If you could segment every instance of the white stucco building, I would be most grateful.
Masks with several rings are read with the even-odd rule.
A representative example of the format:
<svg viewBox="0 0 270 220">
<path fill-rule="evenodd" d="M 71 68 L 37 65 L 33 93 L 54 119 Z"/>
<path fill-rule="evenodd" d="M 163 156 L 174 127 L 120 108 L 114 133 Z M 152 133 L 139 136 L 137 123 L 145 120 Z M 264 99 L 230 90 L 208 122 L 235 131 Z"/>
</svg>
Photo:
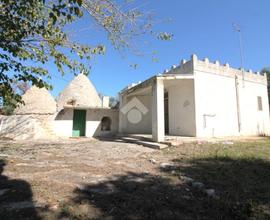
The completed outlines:
<svg viewBox="0 0 270 220">
<path fill-rule="evenodd" d="M 180 66 L 173 66 L 170 70 L 158 75 L 152 77 L 144 82 L 128 87 L 120 92 L 119 132 L 122 133 L 152 134 L 153 140 L 158 141 L 164 141 L 165 134 L 176 136 L 211 137 L 261 135 L 268 135 L 270 130 L 268 97 L 267 90 L 267 82 L 266 75 L 263 75 L 249 71 L 240 70 L 231 68 L 228 64 L 222 65 L 217 61 L 213 64 L 207 59 L 199 60 L 196 55 L 192 55 L 190 61 L 182 60 Z M 142 111 L 141 103 L 147 109 Z"/>
</svg>

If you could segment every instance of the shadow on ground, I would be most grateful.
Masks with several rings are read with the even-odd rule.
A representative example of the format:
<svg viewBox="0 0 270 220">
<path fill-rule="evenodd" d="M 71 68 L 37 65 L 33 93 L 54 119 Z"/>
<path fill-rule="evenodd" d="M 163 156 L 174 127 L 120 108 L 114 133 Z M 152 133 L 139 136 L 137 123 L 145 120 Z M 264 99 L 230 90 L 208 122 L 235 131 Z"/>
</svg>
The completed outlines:
<svg viewBox="0 0 270 220">
<path fill-rule="evenodd" d="M 47 215 L 47 219 L 93 219 L 97 220 L 106 219 L 114 220 L 123 219 L 131 220 L 140 219 L 185 219 L 235 219 L 239 220 L 243 219 L 270 219 L 270 162 L 266 160 L 254 159 L 235 159 L 227 157 L 212 157 L 187 160 L 173 160 L 170 166 L 160 169 L 158 175 L 143 173 L 128 173 L 109 177 L 105 180 L 92 184 L 81 185 L 74 189 L 74 195 L 69 201 L 63 202 L 55 212 Z M 26 181 L 17 179 L 11 179 L 2 174 L 5 166 L 5 161 L 0 160 L 0 219 L 41 219 L 42 210 L 38 209 L 33 201 L 31 187 Z M 205 189 L 214 189 L 216 196 L 214 197 L 207 195 Z M 200 182 L 204 184 L 203 188 L 194 187 L 194 182 Z"/>
<path fill-rule="evenodd" d="M 70 219 L 108 219 L 112 220 L 125 219 L 204 219 L 270 219 L 270 162 L 259 160 L 236 160 L 225 158 L 207 158 L 198 160 L 186 161 L 184 166 L 182 161 L 173 161 L 175 165 L 169 169 L 162 169 L 159 176 L 147 174 L 128 173 L 125 175 L 113 176 L 105 181 L 95 184 L 90 184 L 82 186 L 74 190 L 74 197 L 67 206 L 72 207 L 78 206 L 87 207 L 98 211 L 94 213 L 88 210 L 84 213 L 77 210 L 74 214 L 74 209 L 65 208 L 59 215 L 59 219 L 67 218 Z M 211 188 L 216 190 L 217 197 L 213 198 L 206 194 L 203 190 L 195 188 L 190 182 L 183 181 L 183 175 L 204 183 L 206 188 Z"/>
<path fill-rule="evenodd" d="M 220 217 L 225 218 L 229 212 L 235 219 L 247 219 L 253 217 L 253 219 L 270 219 L 270 161 L 252 158 L 246 159 L 234 159 L 227 157 L 215 157 L 213 158 L 204 158 L 188 161 L 189 166 L 182 166 L 183 161 L 179 160 L 172 161 L 176 164 L 177 173 L 190 177 L 205 184 L 207 188 L 215 189 L 220 198 L 218 202 L 223 209 L 219 215 Z"/>
<path fill-rule="evenodd" d="M 30 184 L 23 180 L 17 179 L 10 179 L 6 176 L 2 175 L 6 163 L 4 160 L 0 160 L 0 219 L 7 220 L 27 219 L 32 220 L 30 219 L 36 220 L 41 219 L 38 214 L 32 200 L 32 192 Z"/>
<path fill-rule="evenodd" d="M 133 135 L 129 134 L 130 135 L 116 135 L 100 137 L 97 137 L 95 138 L 101 141 L 115 142 L 122 143 L 127 143 L 134 144 L 149 148 L 156 149 L 160 149 L 160 148 L 162 145 L 167 146 L 166 144 L 163 144 L 155 142 L 152 139 L 150 135 L 150 137 L 137 135 Z"/>
</svg>

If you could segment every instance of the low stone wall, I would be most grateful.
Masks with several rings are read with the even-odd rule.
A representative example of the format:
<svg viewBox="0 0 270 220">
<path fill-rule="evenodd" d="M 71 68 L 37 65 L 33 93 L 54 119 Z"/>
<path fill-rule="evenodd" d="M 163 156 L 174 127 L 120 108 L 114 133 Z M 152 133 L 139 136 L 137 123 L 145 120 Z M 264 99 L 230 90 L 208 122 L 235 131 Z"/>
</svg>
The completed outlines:
<svg viewBox="0 0 270 220">
<path fill-rule="evenodd" d="M 53 115 L 15 115 L 11 116 L 0 116 L 0 138 L 4 138 L 16 140 L 37 139 L 45 139 L 53 137 L 53 132 L 51 132 L 51 127 Z"/>
</svg>

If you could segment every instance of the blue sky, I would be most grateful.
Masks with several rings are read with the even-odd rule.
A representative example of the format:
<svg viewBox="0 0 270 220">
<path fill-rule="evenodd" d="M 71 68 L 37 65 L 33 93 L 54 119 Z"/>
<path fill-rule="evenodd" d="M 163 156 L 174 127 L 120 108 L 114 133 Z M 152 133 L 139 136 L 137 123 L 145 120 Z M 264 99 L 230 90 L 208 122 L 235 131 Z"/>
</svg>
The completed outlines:
<svg viewBox="0 0 270 220">
<path fill-rule="evenodd" d="M 243 35 L 244 63 L 244 68 L 257 71 L 266 66 L 270 66 L 270 0 L 188 0 L 184 1 L 180 0 L 142 0 L 137 2 L 146 11 L 150 10 L 154 11 L 155 19 L 171 19 L 171 22 L 163 22 L 155 26 L 155 30 L 171 32 L 174 36 L 171 42 L 163 41 L 151 40 L 147 46 L 140 42 L 137 43 L 145 54 L 144 56 L 136 56 L 131 53 L 125 53 L 124 59 L 120 53 L 112 48 L 103 31 L 97 28 L 92 28 L 88 31 L 76 32 L 90 26 L 91 22 L 86 16 L 77 24 L 72 25 L 71 30 L 78 34 L 73 38 L 89 44 L 103 43 L 106 47 L 106 54 L 101 56 L 96 56 L 91 63 L 92 68 L 89 77 L 99 92 L 105 95 L 114 96 L 127 85 L 138 81 L 142 81 L 155 74 L 159 73 L 175 64 L 178 65 L 181 59 L 189 59 L 191 54 L 196 54 L 201 59 L 207 57 L 212 61 L 218 60 L 222 63 L 228 62 L 232 66 L 237 68 L 240 67 L 240 59 L 238 37 L 237 33 L 233 31 L 232 22 L 238 23 L 241 27 Z M 54 74 L 52 83 L 54 87 L 52 93 L 55 97 L 62 90 L 73 77 L 71 74 L 67 73 L 62 80 L 60 75 L 53 66 L 49 66 L 49 71 Z M 151 61 L 151 55 L 146 55 L 154 50 L 158 52 L 157 56 L 160 61 L 156 63 Z M 131 68 L 130 64 L 138 64 L 138 69 Z"/>
</svg>

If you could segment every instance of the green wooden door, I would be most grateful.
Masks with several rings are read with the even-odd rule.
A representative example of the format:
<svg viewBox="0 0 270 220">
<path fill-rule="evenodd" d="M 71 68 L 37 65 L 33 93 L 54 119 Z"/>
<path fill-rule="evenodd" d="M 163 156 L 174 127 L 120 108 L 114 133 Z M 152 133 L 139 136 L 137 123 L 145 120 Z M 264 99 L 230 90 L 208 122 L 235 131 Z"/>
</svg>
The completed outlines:
<svg viewBox="0 0 270 220">
<path fill-rule="evenodd" d="M 73 125 L 72 136 L 75 137 L 85 136 L 86 119 L 86 111 L 84 110 L 74 110 L 73 119 Z"/>
</svg>

